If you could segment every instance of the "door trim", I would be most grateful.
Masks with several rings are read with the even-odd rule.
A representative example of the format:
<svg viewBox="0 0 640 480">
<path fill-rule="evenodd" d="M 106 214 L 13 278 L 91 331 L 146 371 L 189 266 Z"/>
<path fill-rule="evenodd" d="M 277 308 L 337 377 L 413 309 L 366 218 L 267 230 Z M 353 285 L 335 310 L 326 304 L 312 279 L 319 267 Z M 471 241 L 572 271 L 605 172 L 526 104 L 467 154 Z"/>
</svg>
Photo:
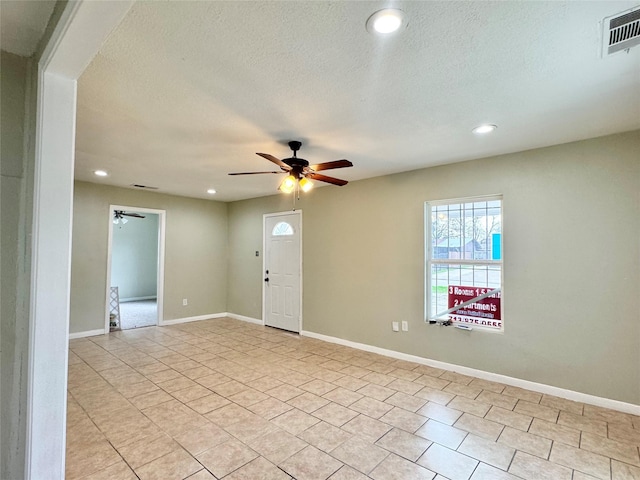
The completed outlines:
<svg viewBox="0 0 640 480">
<path fill-rule="evenodd" d="M 266 245 L 267 241 L 266 228 L 266 224 L 267 218 L 279 216 L 290 216 L 297 215 L 299 218 L 299 227 L 300 231 L 299 240 L 299 260 L 298 264 L 299 272 L 299 302 L 300 308 L 299 315 L 298 330 L 296 333 L 302 332 L 303 318 L 303 225 L 302 210 L 295 210 L 275 213 L 263 214 L 263 221 L 262 230 L 263 234 L 262 251 L 262 268 L 261 272 L 262 292 L 262 322 L 266 327 L 266 286 L 264 281 L 264 277 L 266 268 Z"/>
<path fill-rule="evenodd" d="M 109 307 L 110 301 L 111 272 L 112 254 L 113 226 L 112 218 L 115 210 L 125 210 L 158 215 L 158 252 L 157 287 L 157 326 L 164 326 L 164 321 L 163 308 L 164 286 L 165 246 L 166 220 L 166 210 L 161 210 L 141 207 L 117 205 L 112 204 L 109 208 L 108 226 L 107 267 L 106 287 L 105 320 L 104 334 L 111 332 L 110 331 Z"/>
</svg>

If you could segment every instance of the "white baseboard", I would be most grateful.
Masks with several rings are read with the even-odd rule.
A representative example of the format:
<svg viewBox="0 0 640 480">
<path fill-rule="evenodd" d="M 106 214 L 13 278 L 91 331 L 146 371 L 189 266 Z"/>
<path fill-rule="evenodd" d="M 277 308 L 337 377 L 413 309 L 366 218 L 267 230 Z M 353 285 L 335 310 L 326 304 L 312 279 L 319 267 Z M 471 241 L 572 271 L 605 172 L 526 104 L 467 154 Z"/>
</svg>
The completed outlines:
<svg viewBox="0 0 640 480">
<path fill-rule="evenodd" d="M 253 318 L 228 312 L 227 311 L 226 316 L 230 318 L 247 322 L 260 325 L 264 325 L 264 324 L 263 320 Z"/>
<path fill-rule="evenodd" d="M 218 318 L 222 318 L 227 316 L 227 313 L 223 312 L 224 313 L 219 313 L 203 315 L 181 318 L 168 320 L 164 320 L 159 323 L 159 326 L 166 326 L 185 323 L 203 320 Z"/>
<path fill-rule="evenodd" d="M 69 335 L 69 340 L 83 338 L 93 336 L 101 335 L 105 334 L 105 330 L 103 329 L 95 329 L 97 330 L 92 330 L 88 331 L 71 333 Z"/>
<path fill-rule="evenodd" d="M 552 386 L 494 373 L 425 358 L 343 339 L 303 330 L 301 335 L 374 353 L 389 357 L 412 362 L 446 370 L 453 371 L 482 379 L 496 382 L 562 398 L 636 415 L 640 415 L 640 405 L 632 404 Z"/>
<path fill-rule="evenodd" d="M 155 296 L 132 297 L 128 298 L 120 298 L 120 303 L 124 303 L 137 301 L 152 300 L 157 300 L 157 296 L 153 295 Z"/>
</svg>

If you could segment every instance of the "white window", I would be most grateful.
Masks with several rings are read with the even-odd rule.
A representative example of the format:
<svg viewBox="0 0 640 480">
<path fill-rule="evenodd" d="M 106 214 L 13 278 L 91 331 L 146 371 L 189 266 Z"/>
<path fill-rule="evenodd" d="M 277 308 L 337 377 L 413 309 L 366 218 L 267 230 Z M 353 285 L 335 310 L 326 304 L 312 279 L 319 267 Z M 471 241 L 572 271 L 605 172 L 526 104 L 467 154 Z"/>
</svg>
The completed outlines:
<svg viewBox="0 0 640 480">
<path fill-rule="evenodd" d="M 274 227 L 272 233 L 273 236 L 287 236 L 295 234 L 292 227 L 289 223 L 285 222 L 278 222 Z"/>
<path fill-rule="evenodd" d="M 502 253 L 503 249 L 502 234 L 502 197 L 485 197 L 481 198 L 426 202 L 425 215 L 426 239 L 426 320 L 449 321 L 454 323 L 497 330 L 503 330 L 502 301 Z"/>
</svg>

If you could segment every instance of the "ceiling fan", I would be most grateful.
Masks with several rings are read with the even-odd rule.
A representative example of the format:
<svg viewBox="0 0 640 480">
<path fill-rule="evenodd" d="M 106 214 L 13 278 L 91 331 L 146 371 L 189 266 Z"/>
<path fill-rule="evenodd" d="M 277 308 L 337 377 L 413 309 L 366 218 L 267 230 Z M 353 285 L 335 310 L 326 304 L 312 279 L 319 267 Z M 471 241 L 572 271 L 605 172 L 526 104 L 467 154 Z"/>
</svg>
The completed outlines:
<svg viewBox="0 0 640 480">
<path fill-rule="evenodd" d="M 317 180 L 339 186 L 347 185 L 348 181 L 319 174 L 318 171 L 350 167 L 354 165 L 351 162 L 345 159 L 311 165 L 307 160 L 297 157 L 297 152 L 300 148 L 302 143 L 298 141 L 291 141 L 287 143 L 293 152 L 292 157 L 281 160 L 269 154 L 263 153 L 256 154 L 272 162 L 280 167 L 281 171 L 243 172 L 229 173 L 229 175 L 279 174 L 284 172 L 289 174 L 280 184 L 279 189 L 285 193 L 291 193 L 298 187 L 304 192 L 308 191 L 314 186 L 310 179 Z"/>
<path fill-rule="evenodd" d="M 128 221 L 127 217 L 141 218 L 145 218 L 145 216 L 135 212 L 126 212 L 122 210 L 115 210 L 114 212 L 114 216 L 113 223 L 115 224 L 119 224 L 117 223 L 122 222 L 122 224 L 126 224 Z"/>
</svg>

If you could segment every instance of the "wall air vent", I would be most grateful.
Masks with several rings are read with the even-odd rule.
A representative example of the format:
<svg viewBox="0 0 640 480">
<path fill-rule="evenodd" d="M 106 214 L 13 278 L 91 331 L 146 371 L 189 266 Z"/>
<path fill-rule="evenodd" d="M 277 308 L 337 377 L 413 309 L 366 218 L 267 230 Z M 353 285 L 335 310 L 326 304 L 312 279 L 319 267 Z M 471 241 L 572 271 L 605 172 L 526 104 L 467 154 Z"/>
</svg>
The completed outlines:
<svg viewBox="0 0 640 480">
<path fill-rule="evenodd" d="M 632 9 L 604 19 L 602 23 L 603 25 L 603 35 L 602 56 L 604 57 L 620 51 L 629 49 L 640 44 L 640 5 Z"/>
<path fill-rule="evenodd" d="M 138 184 L 131 184 L 130 186 L 141 189 L 159 190 L 158 189 L 158 187 L 155 187 Z"/>
</svg>

